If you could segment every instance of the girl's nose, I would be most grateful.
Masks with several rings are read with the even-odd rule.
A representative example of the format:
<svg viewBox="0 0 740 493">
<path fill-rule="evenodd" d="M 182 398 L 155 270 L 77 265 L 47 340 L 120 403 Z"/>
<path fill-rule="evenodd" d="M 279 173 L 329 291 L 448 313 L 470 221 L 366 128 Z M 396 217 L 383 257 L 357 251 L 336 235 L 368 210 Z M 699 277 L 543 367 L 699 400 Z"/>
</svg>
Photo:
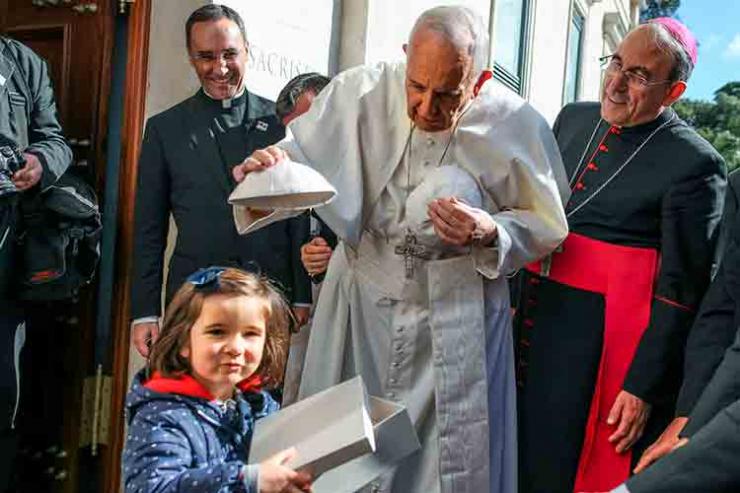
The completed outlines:
<svg viewBox="0 0 740 493">
<path fill-rule="evenodd" d="M 224 349 L 226 353 L 232 355 L 236 355 L 240 354 L 244 351 L 246 346 L 242 337 L 231 337 L 227 342 Z"/>
</svg>

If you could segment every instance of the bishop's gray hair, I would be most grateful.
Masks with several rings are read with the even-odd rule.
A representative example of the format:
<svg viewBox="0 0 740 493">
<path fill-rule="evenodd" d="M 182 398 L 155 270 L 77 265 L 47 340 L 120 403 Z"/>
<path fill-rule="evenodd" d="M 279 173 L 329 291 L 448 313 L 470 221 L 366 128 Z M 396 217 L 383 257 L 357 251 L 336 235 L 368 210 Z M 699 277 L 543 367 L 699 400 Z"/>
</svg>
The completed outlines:
<svg viewBox="0 0 740 493">
<path fill-rule="evenodd" d="M 674 62 L 668 78 L 671 82 L 684 81 L 688 81 L 693 71 L 694 65 L 685 48 L 671 33 L 666 27 L 658 23 L 648 22 L 644 25 L 649 29 L 654 43 L 660 51 L 670 54 Z"/>
<path fill-rule="evenodd" d="M 472 60 L 472 77 L 474 83 L 482 70 L 486 67 L 489 53 L 489 38 L 486 26 L 480 16 L 470 9 L 462 6 L 440 6 L 424 11 L 416 21 L 409 36 L 409 47 L 411 44 L 411 40 L 418 31 L 426 29 L 436 32 L 442 35 L 456 47 L 466 51 Z"/>
</svg>

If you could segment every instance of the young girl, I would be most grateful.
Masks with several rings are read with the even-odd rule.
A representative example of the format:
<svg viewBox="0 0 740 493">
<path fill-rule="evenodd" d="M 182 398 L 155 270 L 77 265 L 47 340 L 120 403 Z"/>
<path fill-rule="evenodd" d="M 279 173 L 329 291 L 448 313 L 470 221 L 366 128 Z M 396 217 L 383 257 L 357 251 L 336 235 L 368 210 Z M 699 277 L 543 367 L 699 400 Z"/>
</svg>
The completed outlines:
<svg viewBox="0 0 740 493">
<path fill-rule="evenodd" d="M 128 434 L 123 455 L 123 474 L 127 493 L 241 492 L 254 493 L 310 491 L 310 477 L 284 466 L 294 455 L 294 449 L 285 451 L 258 465 L 247 464 L 254 422 L 278 409 L 278 405 L 263 388 L 280 383 L 285 361 L 289 320 L 289 308 L 279 293 L 267 282 L 254 275 L 236 269 L 213 267 L 192 274 L 177 293 L 167 309 L 161 333 L 151 349 L 149 365 L 137 375 L 127 399 Z"/>
</svg>

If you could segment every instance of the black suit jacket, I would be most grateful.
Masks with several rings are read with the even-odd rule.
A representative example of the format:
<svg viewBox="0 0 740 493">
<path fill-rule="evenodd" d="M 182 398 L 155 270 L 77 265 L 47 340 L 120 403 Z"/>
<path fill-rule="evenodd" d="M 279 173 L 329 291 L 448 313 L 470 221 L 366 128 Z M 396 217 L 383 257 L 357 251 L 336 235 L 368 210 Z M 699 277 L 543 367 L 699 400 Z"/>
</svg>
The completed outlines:
<svg viewBox="0 0 740 493">
<path fill-rule="evenodd" d="M 700 310 L 692 326 L 687 342 L 685 353 L 684 378 L 676 407 L 676 415 L 681 416 L 689 416 L 719 365 L 728 347 L 732 344 L 737 329 L 740 325 L 740 217 L 737 213 L 738 199 L 740 192 L 740 173 L 732 173 L 728 181 L 722 227 L 722 239 L 723 255 L 719 269 L 702 302 Z"/>
<path fill-rule="evenodd" d="M 740 401 L 735 401 L 717 414 L 691 438 L 688 444 L 662 459 L 643 472 L 630 479 L 627 484 L 630 493 L 735 493 L 740 491 L 740 468 L 738 462 L 740 455 Z"/>
<path fill-rule="evenodd" d="M 740 491 L 740 469 L 737 460 L 740 455 L 740 332 L 737 328 L 740 324 L 740 219 L 737 212 L 740 173 L 730 175 L 723 222 L 723 235 L 725 239 L 725 250 L 719 270 L 702 303 L 700 312 L 691 330 L 686 351 L 685 377 L 677 406 L 677 415 L 689 416 L 688 424 L 681 434 L 690 439 L 688 444 L 662 459 L 642 473 L 630 479 L 627 483 L 630 493 L 715 493 Z"/>
<path fill-rule="evenodd" d="M 134 276 L 132 290 L 132 319 L 159 314 L 163 273 L 163 260 L 171 212 L 177 227 L 177 240 L 170 263 L 166 291 L 168 302 L 187 276 L 199 268 L 214 265 L 234 266 L 263 273 L 279 283 L 291 303 L 310 303 L 310 282 L 300 262 L 300 245 L 308 233 L 308 221 L 302 217 L 279 222 L 246 236 L 238 235 L 227 199 L 236 184 L 231 175 L 231 168 L 254 151 L 277 142 L 284 136 L 284 128 L 275 115 L 274 103 L 247 92 L 247 107 L 241 128 L 222 129 L 206 116 L 213 103 L 201 91 L 174 107 L 148 119 L 139 163 L 134 246 Z M 240 156 L 225 165 L 219 142 L 230 142 L 239 149 L 245 138 L 246 131 L 246 146 Z"/>
</svg>

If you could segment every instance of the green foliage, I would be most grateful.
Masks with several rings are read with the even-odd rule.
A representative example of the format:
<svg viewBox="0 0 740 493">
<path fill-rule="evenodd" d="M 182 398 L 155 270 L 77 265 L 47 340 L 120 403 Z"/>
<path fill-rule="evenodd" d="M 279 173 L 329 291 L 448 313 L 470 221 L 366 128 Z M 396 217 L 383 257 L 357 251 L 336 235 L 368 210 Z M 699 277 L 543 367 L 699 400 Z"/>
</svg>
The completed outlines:
<svg viewBox="0 0 740 493">
<path fill-rule="evenodd" d="M 679 8 L 682 0 L 647 0 L 647 6 L 641 13 L 640 18 L 642 22 L 659 17 L 671 17 L 675 16 L 676 12 Z"/>
<path fill-rule="evenodd" d="M 676 103 L 674 107 L 678 114 L 692 126 L 722 154 L 730 171 L 740 167 L 740 82 L 730 82 L 716 91 L 713 102 L 697 100 L 683 100 Z"/>
<path fill-rule="evenodd" d="M 727 83 L 715 92 L 715 95 L 720 94 L 726 94 L 731 96 L 740 97 L 740 82 L 731 82 Z"/>
</svg>

